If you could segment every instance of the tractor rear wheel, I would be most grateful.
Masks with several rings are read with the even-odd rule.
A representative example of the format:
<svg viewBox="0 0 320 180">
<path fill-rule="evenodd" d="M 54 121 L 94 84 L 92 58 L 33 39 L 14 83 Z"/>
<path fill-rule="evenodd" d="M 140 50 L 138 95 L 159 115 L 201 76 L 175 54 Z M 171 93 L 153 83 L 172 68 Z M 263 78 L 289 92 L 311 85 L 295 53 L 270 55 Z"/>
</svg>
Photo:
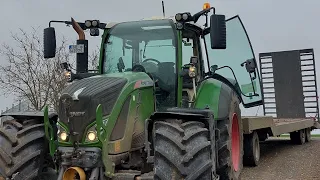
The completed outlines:
<svg viewBox="0 0 320 180">
<path fill-rule="evenodd" d="M 220 180 L 238 180 L 243 167 L 243 131 L 241 117 L 241 112 L 239 106 L 239 100 L 236 94 L 232 92 L 228 111 L 229 113 L 228 117 L 217 121 L 217 127 L 220 132 L 220 138 L 218 141 L 218 163 L 219 165 L 217 171 L 220 176 Z"/>
<path fill-rule="evenodd" d="M 26 180 L 30 180 L 39 179 L 43 170 L 48 167 L 44 167 L 45 162 L 46 156 L 48 152 L 48 146 L 46 142 L 44 130 L 44 125 L 41 120 L 33 119 L 20 121 L 12 120 L 4 121 L 2 126 L 0 128 L 0 173 L 4 178 L 8 178 Z M 50 177 L 46 177 L 47 180 Z"/>
<path fill-rule="evenodd" d="M 210 152 L 211 146 L 209 138 L 209 131 L 202 122 L 192 121 L 183 123 L 177 119 L 171 119 L 173 120 L 158 121 L 154 123 L 153 139 L 154 145 L 154 179 L 162 180 L 173 179 L 202 179 L 207 180 L 212 179 L 211 174 L 212 162 Z"/>
</svg>

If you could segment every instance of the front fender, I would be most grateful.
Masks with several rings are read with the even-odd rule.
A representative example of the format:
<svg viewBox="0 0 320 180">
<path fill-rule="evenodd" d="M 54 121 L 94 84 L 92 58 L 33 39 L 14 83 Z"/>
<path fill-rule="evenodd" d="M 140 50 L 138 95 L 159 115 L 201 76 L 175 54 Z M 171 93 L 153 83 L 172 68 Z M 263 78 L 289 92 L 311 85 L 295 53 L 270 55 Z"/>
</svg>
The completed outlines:
<svg viewBox="0 0 320 180">
<path fill-rule="evenodd" d="M 229 112 L 229 107 L 233 90 L 227 85 L 218 80 L 211 78 L 204 80 L 198 88 L 197 91 L 197 95 L 195 100 L 194 107 L 195 108 L 201 109 L 208 108 L 212 110 L 215 116 L 215 120 L 222 119 L 228 117 Z"/>
</svg>

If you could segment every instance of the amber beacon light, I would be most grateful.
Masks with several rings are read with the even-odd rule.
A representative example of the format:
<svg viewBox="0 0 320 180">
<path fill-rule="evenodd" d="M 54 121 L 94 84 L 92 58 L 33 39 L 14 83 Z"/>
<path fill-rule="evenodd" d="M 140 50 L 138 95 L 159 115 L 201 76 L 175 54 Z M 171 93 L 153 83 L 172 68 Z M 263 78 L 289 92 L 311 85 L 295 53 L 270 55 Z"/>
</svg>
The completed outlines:
<svg viewBox="0 0 320 180">
<path fill-rule="evenodd" d="M 203 8 L 203 10 L 211 8 L 210 7 L 210 3 L 206 2 L 208 3 L 204 3 Z"/>
</svg>

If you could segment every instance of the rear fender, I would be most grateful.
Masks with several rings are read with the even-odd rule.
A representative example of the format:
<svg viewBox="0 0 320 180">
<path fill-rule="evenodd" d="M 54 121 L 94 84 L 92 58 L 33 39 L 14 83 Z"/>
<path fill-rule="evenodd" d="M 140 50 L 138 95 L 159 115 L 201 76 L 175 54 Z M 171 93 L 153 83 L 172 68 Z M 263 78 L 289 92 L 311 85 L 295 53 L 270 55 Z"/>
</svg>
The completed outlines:
<svg viewBox="0 0 320 180">
<path fill-rule="evenodd" d="M 213 172 L 215 175 L 217 162 L 216 156 L 217 158 L 217 152 L 215 151 L 217 135 L 218 134 L 215 129 L 217 121 L 214 121 L 214 116 L 212 110 L 208 109 L 197 109 L 183 108 L 179 108 L 175 107 L 177 108 L 170 108 L 166 110 L 168 111 L 162 112 L 155 112 L 149 119 L 145 121 L 145 146 L 147 154 L 147 163 L 153 163 L 153 156 L 152 152 L 153 142 L 153 126 L 155 122 L 159 121 L 163 121 L 167 119 L 180 119 L 184 121 L 184 122 L 189 121 L 196 121 L 203 122 L 210 132 L 211 150 L 211 155 L 213 168 Z"/>
</svg>

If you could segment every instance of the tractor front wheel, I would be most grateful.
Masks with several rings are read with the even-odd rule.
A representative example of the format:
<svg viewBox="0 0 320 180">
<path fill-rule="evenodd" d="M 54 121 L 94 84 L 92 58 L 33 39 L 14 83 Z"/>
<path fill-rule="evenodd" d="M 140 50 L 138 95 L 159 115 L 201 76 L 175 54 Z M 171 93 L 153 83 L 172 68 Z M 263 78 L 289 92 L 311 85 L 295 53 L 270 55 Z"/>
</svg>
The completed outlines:
<svg viewBox="0 0 320 180">
<path fill-rule="evenodd" d="M 153 137 L 154 147 L 154 179 L 162 180 L 173 179 L 200 179 L 207 180 L 212 179 L 211 174 L 212 162 L 210 152 L 210 148 L 211 146 L 209 136 L 209 131 L 202 122 L 193 121 L 184 123 L 177 119 L 172 120 L 158 121 L 154 123 Z"/>
<path fill-rule="evenodd" d="M 39 179 L 43 170 L 48 169 L 44 166 L 48 148 L 45 137 L 44 128 L 43 122 L 40 122 L 41 120 L 32 119 L 30 120 L 19 121 L 15 120 L 8 120 L 3 122 L 3 126 L 0 127 L 0 173 L 4 178 L 8 178 L 26 180 L 30 180 Z M 46 177 L 47 180 L 50 177 Z"/>
</svg>

